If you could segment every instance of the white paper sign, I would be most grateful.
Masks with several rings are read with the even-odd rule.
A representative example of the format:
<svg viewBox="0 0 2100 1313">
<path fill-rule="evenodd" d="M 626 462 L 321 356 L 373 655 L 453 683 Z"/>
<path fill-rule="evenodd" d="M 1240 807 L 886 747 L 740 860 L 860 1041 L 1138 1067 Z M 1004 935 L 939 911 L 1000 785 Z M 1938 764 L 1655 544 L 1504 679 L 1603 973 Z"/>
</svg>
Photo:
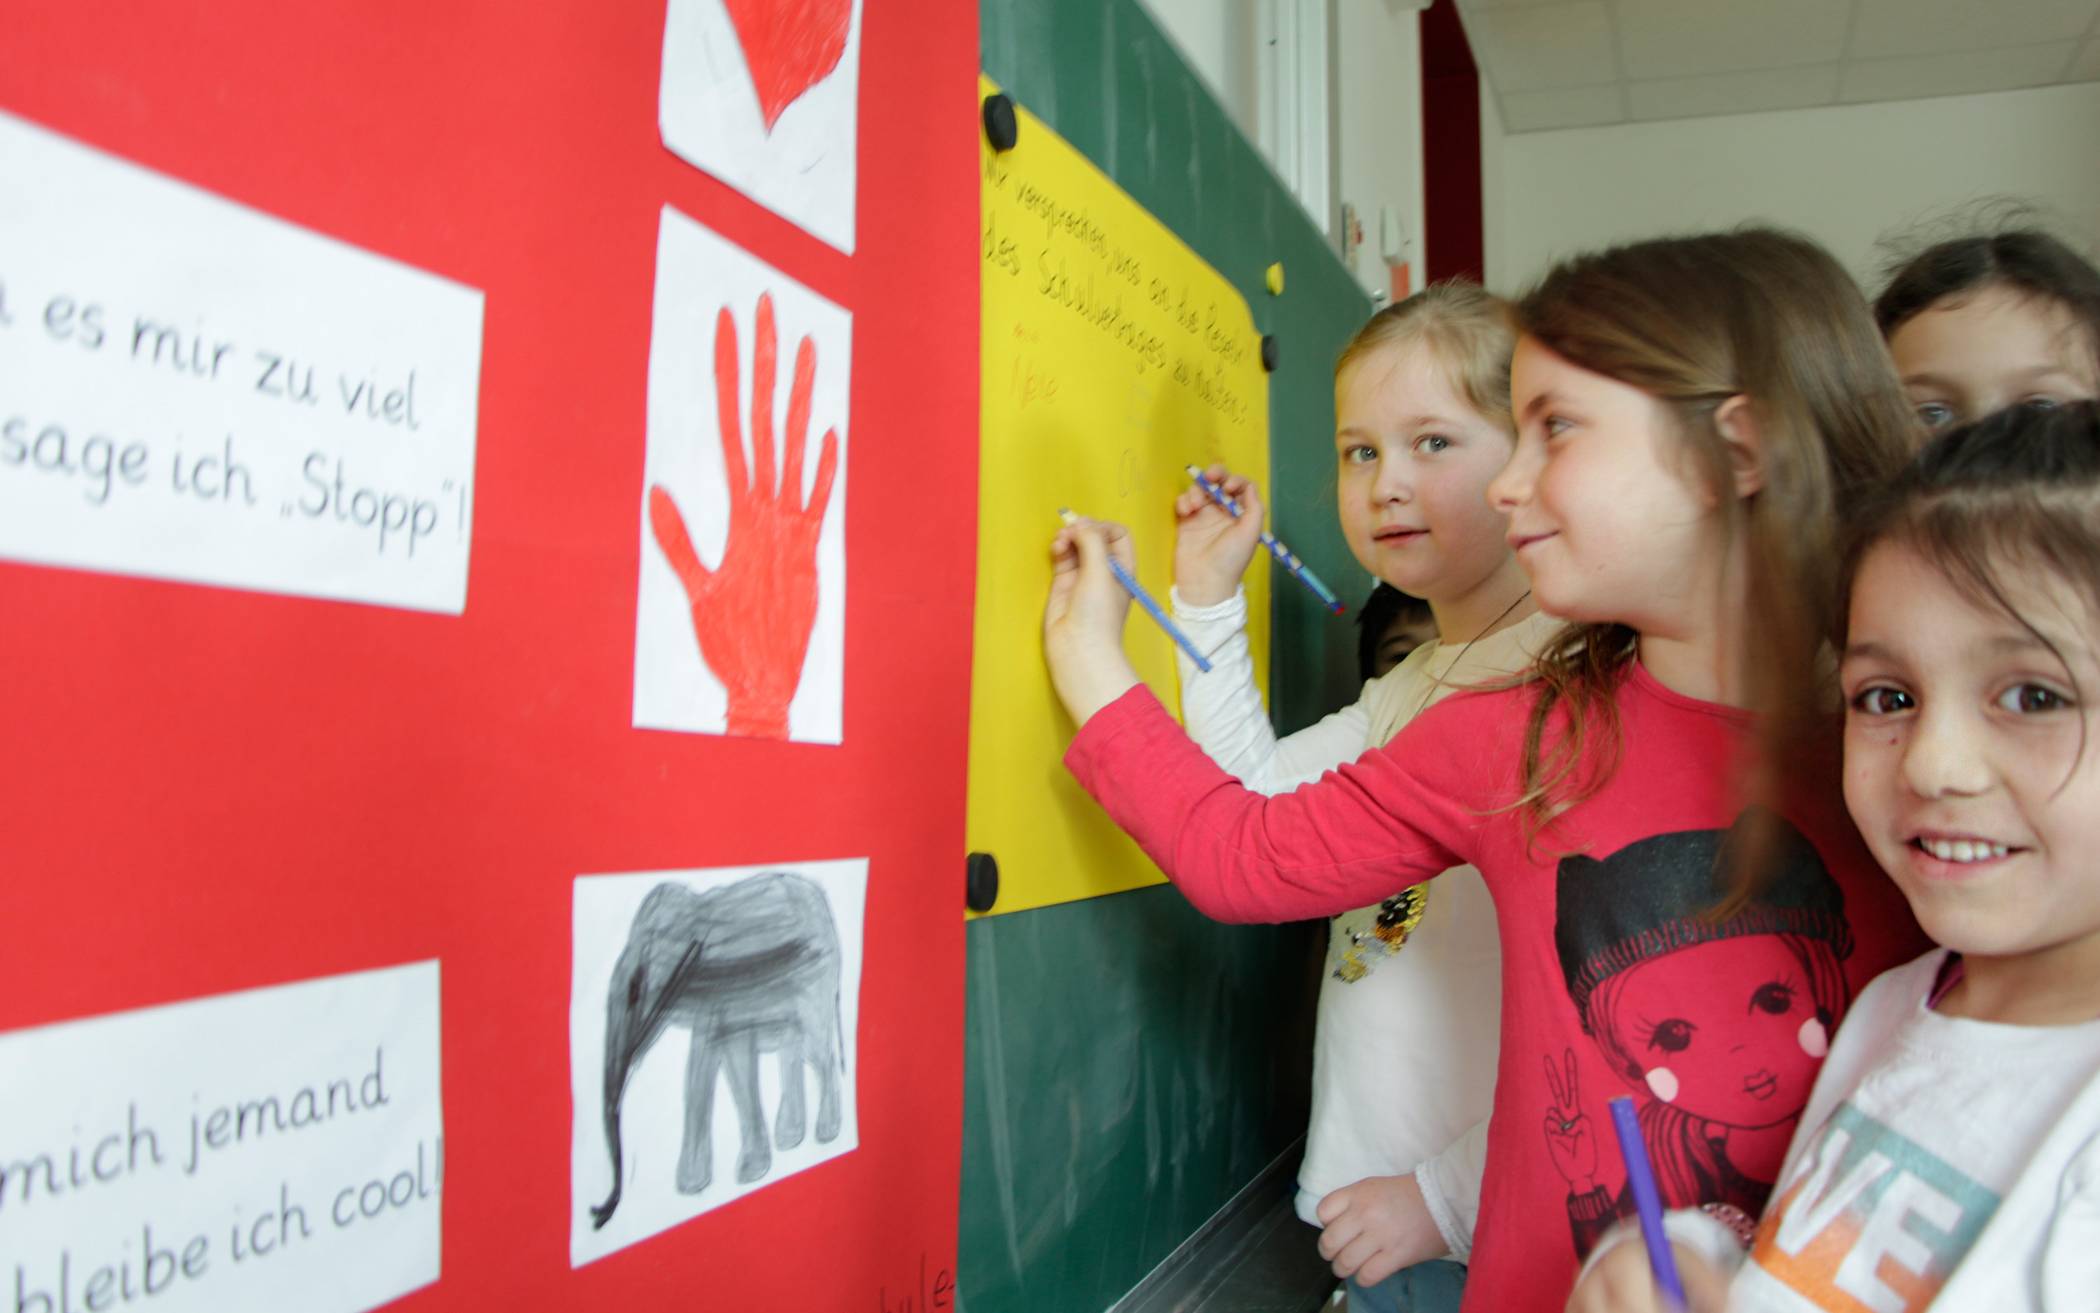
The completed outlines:
<svg viewBox="0 0 2100 1313">
<path fill-rule="evenodd" d="M 0 113 L 0 558 L 456 614 L 464 610 L 469 557 L 483 300 L 481 293 L 263 214 Z"/>
<path fill-rule="evenodd" d="M 857 1147 L 857 1033 L 868 862 L 865 858 L 578 878 L 575 882 L 571 1039 L 573 1101 L 571 1262 L 582 1265 Z M 616 1098 L 617 1122 L 608 1126 L 606 1093 Z"/>
<path fill-rule="evenodd" d="M 0 1035 L 0 1309 L 31 1313 L 70 1313 L 144 1305 L 162 1313 L 361 1313 L 435 1281 L 439 1274 L 443 1150 L 440 1089 L 439 966 L 433 961 L 231 994 Z"/>
<path fill-rule="evenodd" d="M 641 727 L 835 744 L 842 742 L 846 568 L 845 528 L 852 319 L 847 311 L 667 206 L 661 215 L 648 388 L 646 447 L 641 505 L 633 725 Z M 759 392 L 760 361 L 771 356 L 772 387 Z M 810 372 L 800 375 L 796 361 L 806 350 Z"/>
<path fill-rule="evenodd" d="M 862 0 L 668 0 L 660 89 L 660 133 L 667 148 L 849 255 L 855 249 L 857 156 L 858 69 Z"/>
</svg>

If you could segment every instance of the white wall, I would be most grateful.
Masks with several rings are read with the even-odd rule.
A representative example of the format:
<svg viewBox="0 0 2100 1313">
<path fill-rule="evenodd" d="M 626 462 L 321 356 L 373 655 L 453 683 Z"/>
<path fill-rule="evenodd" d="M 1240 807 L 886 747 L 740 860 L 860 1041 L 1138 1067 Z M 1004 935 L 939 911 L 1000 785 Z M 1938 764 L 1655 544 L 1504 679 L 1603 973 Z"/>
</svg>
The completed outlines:
<svg viewBox="0 0 2100 1313">
<path fill-rule="evenodd" d="M 1391 283 L 1380 245 L 1380 212 L 1388 209 L 1400 220 L 1416 287 L 1425 269 L 1421 118 L 1421 71 L 1418 11 L 1410 0 L 1335 0 L 1331 7 L 1333 60 L 1330 81 L 1336 137 L 1333 147 L 1335 199 L 1354 205 L 1362 223 L 1365 246 L 1350 259 L 1352 271 L 1369 291 L 1384 291 Z M 1251 142 L 1261 149 L 1262 60 L 1267 51 L 1258 0 L 1143 0 L 1144 5 L 1211 89 Z M 1317 213 L 1313 222 L 1338 240 L 1336 213 Z"/>
<path fill-rule="evenodd" d="M 1255 0 L 1141 0 L 1144 6 L 1223 105 L 1229 115 L 1250 141 L 1258 141 L 1255 61 L 1258 50 Z"/>
<path fill-rule="evenodd" d="M 1359 282 L 1375 292 L 1387 289 L 1391 282 L 1380 249 L 1380 211 L 1395 213 L 1404 229 L 1413 285 L 1419 289 L 1426 269 L 1419 20 L 1415 5 L 1399 0 L 1340 0 L 1336 10 L 1336 79 L 1338 142 L 1338 200 L 1353 205 L 1362 225 L 1365 245 L 1348 261 Z"/>
<path fill-rule="evenodd" d="M 2100 250 L 2100 82 L 1976 95 L 1504 135 L 1483 97 L 1483 182 L 1487 278 L 1499 291 L 1519 292 L 1561 255 L 1636 238 L 1766 220 L 1801 230 L 1824 243 L 1872 289 L 1878 279 L 1877 237 L 1994 196 L 2012 195 L 2038 202 L 2050 227 L 2091 253 Z"/>
</svg>

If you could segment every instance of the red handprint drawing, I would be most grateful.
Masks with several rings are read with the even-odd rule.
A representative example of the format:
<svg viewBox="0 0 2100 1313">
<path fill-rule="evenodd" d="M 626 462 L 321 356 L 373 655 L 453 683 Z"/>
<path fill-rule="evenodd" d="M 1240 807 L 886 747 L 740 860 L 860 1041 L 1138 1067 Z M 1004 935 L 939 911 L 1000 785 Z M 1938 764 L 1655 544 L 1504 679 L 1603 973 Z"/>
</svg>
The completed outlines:
<svg viewBox="0 0 2100 1313">
<path fill-rule="evenodd" d="M 685 589 L 701 657 L 725 688 L 728 734 L 787 739 L 789 706 L 800 680 L 818 601 L 817 542 L 837 467 L 837 430 L 826 430 L 808 503 L 802 505 L 800 493 L 815 371 L 815 347 L 806 335 L 798 344 L 786 418 L 781 477 L 775 480 L 773 415 L 776 366 L 776 334 L 771 297 L 762 293 L 757 304 L 750 423 L 753 470 L 747 476 L 738 417 L 739 355 L 735 321 L 726 305 L 717 315 L 714 356 L 719 427 L 729 500 L 727 536 L 720 563 L 711 569 L 701 563 L 674 499 L 660 484 L 649 487 L 648 506 L 652 535 Z"/>
</svg>

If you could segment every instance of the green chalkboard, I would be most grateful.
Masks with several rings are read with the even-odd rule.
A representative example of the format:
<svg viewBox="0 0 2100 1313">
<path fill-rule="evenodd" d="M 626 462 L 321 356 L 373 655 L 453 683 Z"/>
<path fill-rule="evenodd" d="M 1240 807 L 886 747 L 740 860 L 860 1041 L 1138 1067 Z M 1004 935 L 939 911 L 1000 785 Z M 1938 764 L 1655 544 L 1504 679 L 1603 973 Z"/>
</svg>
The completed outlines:
<svg viewBox="0 0 2100 1313">
<path fill-rule="evenodd" d="M 967 1313 L 1091 1313 L 1115 1302 L 1292 1143 L 1305 1127 L 1312 1014 L 1325 927 L 1226 927 L 1205 920 L 1168 886 L 972 922 L 968 930 L 966 1077 L 958 1298 Z M 1243 292 L 1259 329 L 1278 338 L 1281 362 L 1271 381 L 1271 525 L 1324 577 L 1347 593 L 1368 582 L 1334 528 L 1332 359 L 1371 307 L 1315 227 L 1136 0 L 981 0 L 983 70 L 1099 166 Z M 1355 696 L 1354 628 L 1277 575 L 1271 709 L 1281 731 L 1302 727 Z M 1272 298 L 1262 280 L 1271 262 L 1286 266 L 1287 294 Z"/>
</svg>

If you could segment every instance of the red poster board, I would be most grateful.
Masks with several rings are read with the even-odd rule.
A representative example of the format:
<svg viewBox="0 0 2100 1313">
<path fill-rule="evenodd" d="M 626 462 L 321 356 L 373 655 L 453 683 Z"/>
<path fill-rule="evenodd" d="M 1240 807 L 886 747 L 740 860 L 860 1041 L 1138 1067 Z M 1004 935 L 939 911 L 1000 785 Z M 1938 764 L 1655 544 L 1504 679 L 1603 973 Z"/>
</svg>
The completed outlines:
<svg viewBox="0 0 2100 1313">
<path fill-rule="evenodd" d="M 0 108 L 137 164 L 485 293 L 471 560 L 465 613 L 451 616 L 0 561 L 0 870 L 0 1031 L 435 957 L 441 964 L 445 1156 L 442 1278 L 398 1302 L 400 1309 L 930 1308 L 952 1297 L 961 1105 L 963 819 L 977 407 L 975 4 L 970 0 L 869 4 L 861 39 L 857 249 L 844 255 L 667 152 L 656 127 L 663 4 L 493 0 L 217 0 L 212 5 L 11 4 L 0 68 Z M 857 1037 L 859 1148 L 577 1271 L 568 1262 L 570 890 L 578 874 L 867 857 L 865 952 Z M 630 729 L 645 401 L 659 213 L 668 203 L 854 314 L 843 740 L 837 747 Z"/>
</svg>

